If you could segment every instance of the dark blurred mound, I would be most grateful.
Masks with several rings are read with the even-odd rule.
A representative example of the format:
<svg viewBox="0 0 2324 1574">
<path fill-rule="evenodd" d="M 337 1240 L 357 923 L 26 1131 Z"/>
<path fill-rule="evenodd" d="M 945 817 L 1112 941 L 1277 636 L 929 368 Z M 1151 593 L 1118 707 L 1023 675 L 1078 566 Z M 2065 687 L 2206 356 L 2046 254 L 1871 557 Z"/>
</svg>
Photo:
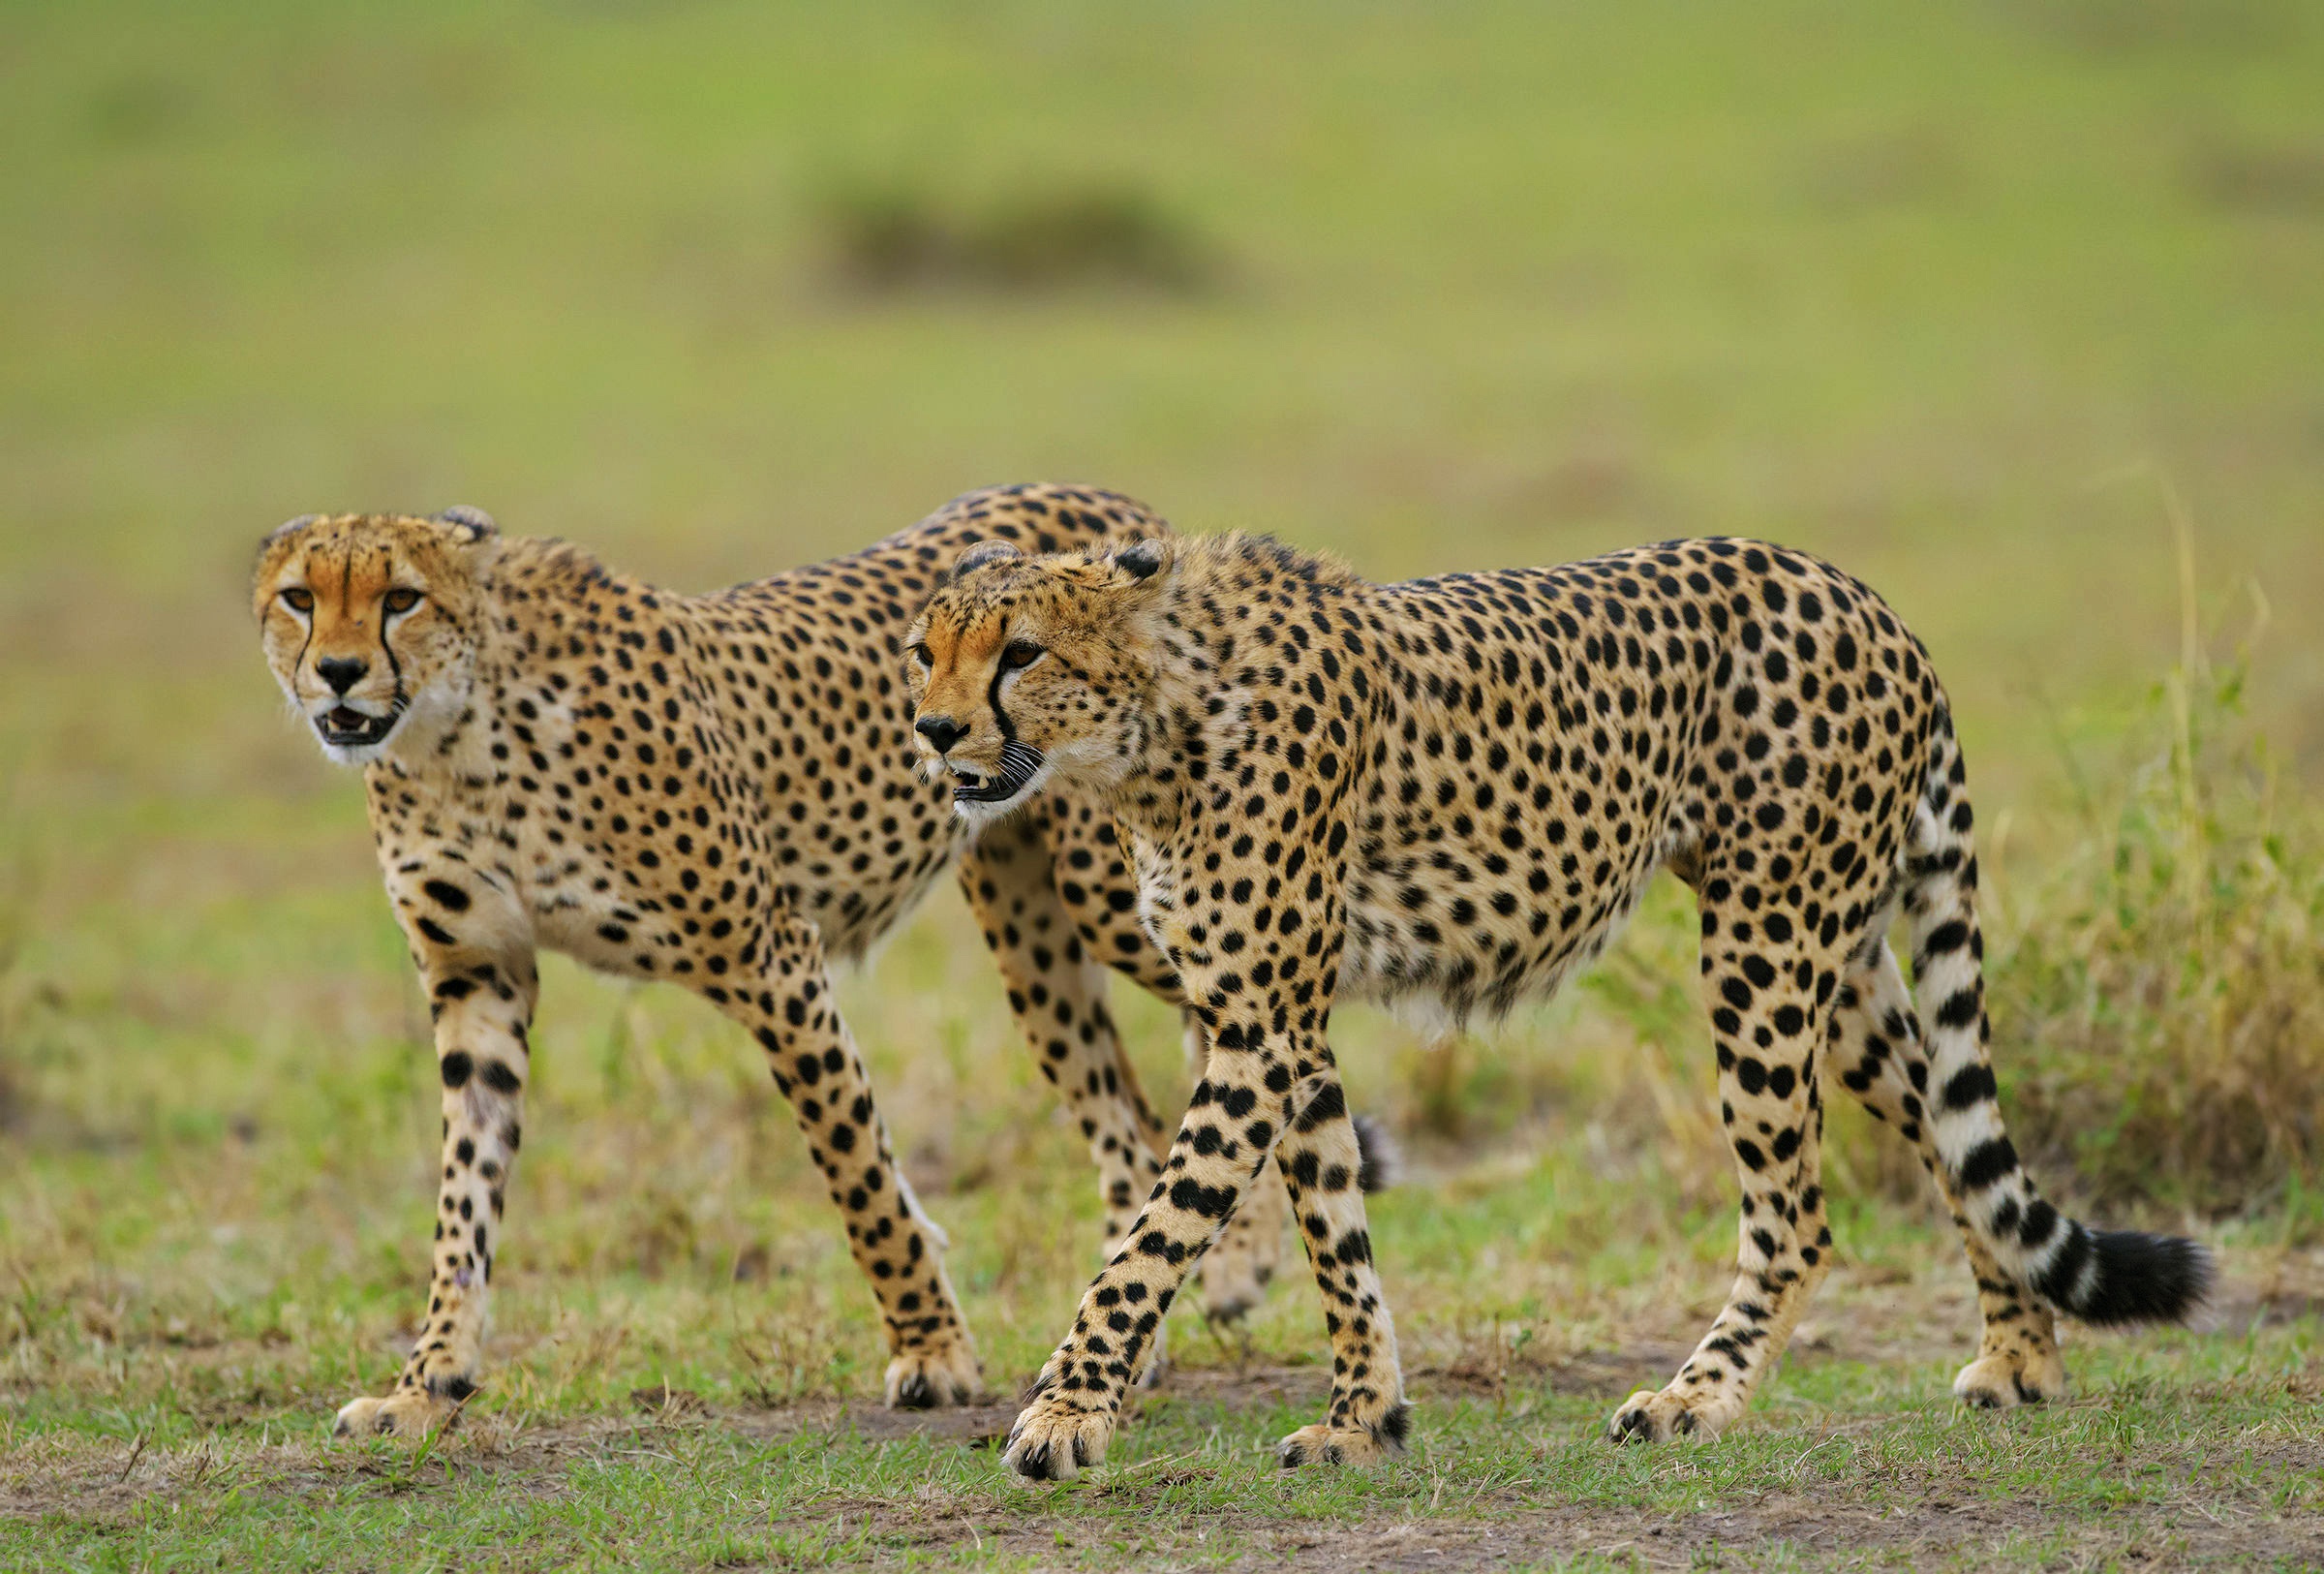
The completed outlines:
<svg viewBox="0 0 2324 1574">
<path fill-rule="evenodd" d="M 901 188 L 833 189 L 825 193 L 815 212 L 838 277 L 850 287 L 876 292 L 969 289 L 1029 293 L 1094 286 L 1191 294 L 1216 287 L 1223 272 L 1208 242 L 1148 193 L 1131 186 L 1093 185 L 1008 194 L 972 205 L 947 205 L 924 193 Z"/>
</svg>

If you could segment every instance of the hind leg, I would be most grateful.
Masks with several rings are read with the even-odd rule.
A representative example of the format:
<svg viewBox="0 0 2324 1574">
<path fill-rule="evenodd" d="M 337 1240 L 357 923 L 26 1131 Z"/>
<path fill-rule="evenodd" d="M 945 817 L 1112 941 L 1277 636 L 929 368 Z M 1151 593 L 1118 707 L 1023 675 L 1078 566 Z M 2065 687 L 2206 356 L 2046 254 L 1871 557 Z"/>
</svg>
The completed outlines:
<svg viewBox="0 0 2324 1574">
<path fill-rule="evenodd" d="M 1989 1244 L 1959 1202 L 1928 1126 L 1925 1103 L 1931 1079 L 1921 1025 L 1893 951 L 1883 941 L 1873 962 L 1854 967 L 1842 988 L 1830 1027 L 1827 1063 L 1875 1118 L 1894 1126 L 1915 1149 L 1958 1228 L 1977 1284 L 1982 1329 L 1977 1358 L 1960 1372 L 1953 1386 L 1956 1396 L 1974 1405 L 1998 1408 L 2041 1402 L 2062 1393 L 2065 1380 L 2050 1305 L 2005 1273 Z"/>
<path fill-rule="evenodd" d="M 1829 1263 L 1830 1239 L 1819 1178 L 1822 1108 L 1817 1079 L 1822 1016 L 1838 981 L 1828 960 L 1790 937 L 1806 935 L 1805 925 L 1727 901 L 1728 881 L 1714 878 L 1703 886 L 1703 982 L 1717 1044 L 1723 1111 L 1742 1188 L 1737 1280 L 1712 1329 L 1666 1388 L 1634 1394 L 1611 1417 L 1608 1434 L 1615 1441 L 1657 1441 L 1690 1434 L 1715 1435 L 1736 1418 L 1782 1352 Z"/>
<path fill-rule="evenodd" d="M 943 1264 L 944 1235 L 921 1208 L 899 1164 L 858 1049 L 837 1005 L 818 931 L 812 923 L 787 911 L 776 914 L 748 987 L 712 986 L 702 991 L 754 1036 L 842 1216 L 851 1251 L 882 1312 L 891 1357 L 885 1375 L 885 1403 L 892 1407 L 919 1408 L 967 1403 L 981 1382 L 978 1359 Z M 729 979 L 749 976 L 731 965 L 715 975 Z"/>
<path fill-rule="evenodd" d="M 1087 952 L 1083 934 L 1059 899 L 1056 873 L 1041 819 L 1024 815 L 991 828 L 963 854 L 960 882 L 1002 975 L 1012 1009 L 1034 1050 L 1042 1073 L 1057 1091 L 1087 1144 L 1099 1175 L 1108 1257 L 1120 1248 L 1130 1222 L 1161 1175 L 1162 1128 L 1144 1094 L 1106 1003 L 1107 972 Z"/>
</svg>

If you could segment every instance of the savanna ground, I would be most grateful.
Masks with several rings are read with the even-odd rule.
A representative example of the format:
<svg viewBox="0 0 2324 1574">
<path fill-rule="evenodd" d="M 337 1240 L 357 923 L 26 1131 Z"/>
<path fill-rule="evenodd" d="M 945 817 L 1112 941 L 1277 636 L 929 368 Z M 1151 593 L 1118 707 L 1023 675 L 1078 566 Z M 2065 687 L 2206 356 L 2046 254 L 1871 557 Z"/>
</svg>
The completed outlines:
<svg viewBox="0 0 2324 1574">
<path fill-rule="evenodd" d="M 2324 25 L 2294 0 L 2041 0 L 2018 6 L 1488 8 L 571 7 L 15 6 L 0 29 L 0 1567 L 1001 1564 L 1005 1566 L 2324 1562 Z M 977 483 L 1085 478 L 1142 494 L 1192 530 L 1249 525 L 1342 551 L 1374 576 L 1556 559 L 1679 533 L 1759 533 L 1826 553 L 1879 585 L 1932 646 L 1958 704 L 1982 814 L 2003 1106 L 2052 1191 L 2109 1219 L 2197 1231 L 2223 1252 L 2221 1303 L 2202 1331 L 2072 1338 L 2073 1399 L 2040 1413 L 1959 1414 L 1945 1389 L 1974 1337 L 1966 1269 L 1893 1143 L 1834 1112 L 1839 1269 L 1748 1421 L 1713 1447 L 1612 1451 L 1596 1433 L 1622 1394 L 1664 1379 L 1724 1293 L 1733 1200 L 1688 979 L 1691 913 L 1668 888 L 1588 982 L 1448 1057 L 1364 1010 L 1336 1021 L 1352 1093 L 1405 1134 L 1415 1173 L 1373 1213 L 1420 1416 L 1412 1456 L 1377 1476 L 1274 1472 L 1267 1447 L 1319 1405 L 1324 1342 L 1296 1259 L 1245 1328 L 1173 1325 L 1174 1373 L 1077 1490 L 1008 1489 L 989 1448 L 1093 1263 L 1093 1189 L 949 895 L 903 931 L 845 1000 L 983 1344 L 994 1404 L 922 1418 L 879 1410 L 877 1336 L 829 1206 L 752 1050 L 688 1001 L 549 968 L 486 1389 L 423 1451 L 325 1441 L 335 1406 L 390 1379 L 423 1282 L 437 1114 L 424 1017 L 372 876 L 357 796 L 281 715 L 241 609 L 251 543 L 296 511 L 467 502 L 689 589 L 846 549 Z M 1149 1086 L 1183 1091 L 1171 1021 L 1122 1003 Z"/>
</svg>

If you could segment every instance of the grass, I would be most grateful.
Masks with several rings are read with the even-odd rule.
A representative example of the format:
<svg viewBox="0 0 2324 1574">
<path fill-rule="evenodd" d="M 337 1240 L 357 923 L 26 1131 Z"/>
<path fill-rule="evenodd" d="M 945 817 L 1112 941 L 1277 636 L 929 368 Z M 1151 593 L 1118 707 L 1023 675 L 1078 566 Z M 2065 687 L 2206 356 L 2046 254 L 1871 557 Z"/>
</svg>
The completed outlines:
<svg viewBox="0 0 2324 1574">
<path fill-rule="evenodd" d="M 2320 25 L 2295 0 L 2048 0 L 2017 7 L 1241 8 L 1198 3 L 1087 16 L 1047 7 L 169 7 L 115 0 L 11 15 L 0 110 L 0 1566 L 1235 1562 L 2317 1562 L 2319 891 L 2324 889 L 2324 623 Z M 820 1188 L 749 1048 L 691 1003 L 550 966 L 488 1387 L 424 1458 L 321 1440 L 332 1408 L 389 1378 L 422 1281 L 436 1117 L 422 1009 L 378 892 L 355 793 L 283 722 L 244 621 L 242 574 L 261 532 L 310 508 L 484 505 L 512 531 L 572 535 L 638 573 L 698 588 L 848 548 L 977 483 L 1082 478 L 1143 493 L 1189 529 L 1256 526 L 1345 554 L 1375 576 L 1559 559 L 1671 534 L 1755 532 L 1824 553 L 1877 584 L 1931 645 L 1962 718 L 1979 810 L 2003 1100 L 2048 1190 L 2110 1218 L 2200 1231 L 2226 1254 L 2225 1308 L 2208 1332 L 2075 1342 L 2076 1401 L 2046 1414 L 1960 1416 L 1943 1397 L 1974 1326 L 1964 1273 L 1909 1158 L 1838 1109 L 1829 1165 L 1843 1262 L 1745 1428 L 1713 1449 L 1616 1455 L 1590 1435 L 1623 1393 L 1667 1373 L 1725 1285 L 1733 1199 L 1688 978 L 1691 912 L 1671 886 L 1591 977 L 1490 1040 L 1441 1047 L 1362 1010 L 1336 1018 L 1352 1089 L 1403 1131 L 1419 1164 L 1374 1230 L 1422 1411 L 1415 1457 L 1376 1478 L 1270 1473 L 1264 1446 L 1315 1407 L 1322 1340 L 1296 1271 L 1239 1337 L 1176 1328 L 1177 1373 L 1082 1491 L 1013 1495 L 976 1441 L 1005 1404 L 904 1428 L 873 1407 L 877 1336 Z M 1090 1265 L 1095 1198 L 955 903 L 938 899 L 844 995 L 916 1184 L 959 1243 L 952 1263 L 999 1396 L 1034 1370 Z M 1167 1014 L 1120 1003 L 1150 1087 L 1182 1088 Z"/>
<path fill-rule="evenodd" d="M 2059 1155 L 2094 1194 L 2122 1199 L 2165 1197 L 2213 1214 L 2274 1205 L 2313 1229 L 2313 1179 L 2324 1171 L 2324 858 L 2314 815 L 2284 799 L 2280 769 L 2238 720 L 2243 666 L 2214 672 L 2193 655 L 2156 693 L 2147 758 L 2081 802 L 2088 837 L 2034 882 L 2001 969 L 2000 1011 L 2033 1049 L 2013 1100 L 2034 1148 Z"/>
</svg>

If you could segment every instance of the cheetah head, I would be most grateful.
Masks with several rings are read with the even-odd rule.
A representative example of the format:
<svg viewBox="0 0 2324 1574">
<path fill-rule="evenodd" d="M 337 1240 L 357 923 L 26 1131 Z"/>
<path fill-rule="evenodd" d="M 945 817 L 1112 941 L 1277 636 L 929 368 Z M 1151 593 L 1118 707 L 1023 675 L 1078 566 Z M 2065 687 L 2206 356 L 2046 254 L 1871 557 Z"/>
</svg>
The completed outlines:
<svg viewBox="0 0 2324 1574">
<path fill-rule="evenodd" d="M 907 683 L 916 706 L 912 744 L 930 776 L 952 775 L 956 809 L 970 821 L 989 819 L 1023 803 L 1054 779 L 1099 790 L 1119 782 L 1142 751 L 1160 644 L 1156 607 L 1177 547 L 1169 540 L 1137 540 L 1051 557 L 1029 558 L 1006 541 L 985 541 L 963 554 L 906 636 Z"/>
<path fill-rule="evenodd" d="M 481 615 L 480 574 L 497 543 L 494 523 L 478 509 L 455 509 L 431 517 L 384 514 L 310 515 L 290 521 L 264 539 L 254 576 L 253 602 L 265 656 L 291 707 L 314 730 L 326 756 L 341 764 L 363 765 L 381 756 L 409 726 L 455 715 L 469 689 Z"/>
</svg>

